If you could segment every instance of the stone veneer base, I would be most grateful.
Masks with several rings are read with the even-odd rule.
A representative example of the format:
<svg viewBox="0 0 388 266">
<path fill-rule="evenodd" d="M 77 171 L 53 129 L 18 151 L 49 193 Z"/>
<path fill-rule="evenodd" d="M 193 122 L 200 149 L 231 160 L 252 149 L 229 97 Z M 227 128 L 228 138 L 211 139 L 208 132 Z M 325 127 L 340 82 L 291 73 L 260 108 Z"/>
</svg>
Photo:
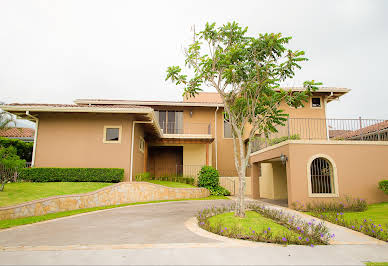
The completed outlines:
<svg viewBox="0 0 388 266">
<path fill-rule="evenodd" d="M 208 197 L 210 194 L 208 190 L 204 188 L 173 188 L 146 182 L 122 182 L 92 192 L 80 194 L 55 196 L 23 203 L 14 206 L 0 207 L 0 220 L 13 219 L 32 216 L 38 216 L 53 213 L 88 208 L 121 204 L 136 202 L 154 201 L 161 200 L 171 200 Z"/>
</svg>

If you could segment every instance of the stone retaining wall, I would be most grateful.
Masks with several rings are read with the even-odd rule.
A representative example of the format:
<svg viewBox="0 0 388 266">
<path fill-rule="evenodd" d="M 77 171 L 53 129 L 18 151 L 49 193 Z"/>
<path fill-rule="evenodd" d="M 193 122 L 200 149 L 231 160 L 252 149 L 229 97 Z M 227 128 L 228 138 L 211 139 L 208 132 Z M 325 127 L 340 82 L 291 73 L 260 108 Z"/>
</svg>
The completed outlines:
<svg viewBox="0 0 388 266">
<path fill-rule="evenodd" d="M 55 196 L 28 202 L 12 206 L 0 207 L 0 220 L 22 218 L 20 217 L 37 216 L 44 215 L 49 213 L 53 213 L 93 207 L 104 206 L 136 202 L 163 200 L 185 199 L 192 198 L 201 198 L 209 196 L 209 191 L 204 188 L 172 188 L 146 182 L 122 182 L 91 192 L 82 194 Z"/>
</svg>

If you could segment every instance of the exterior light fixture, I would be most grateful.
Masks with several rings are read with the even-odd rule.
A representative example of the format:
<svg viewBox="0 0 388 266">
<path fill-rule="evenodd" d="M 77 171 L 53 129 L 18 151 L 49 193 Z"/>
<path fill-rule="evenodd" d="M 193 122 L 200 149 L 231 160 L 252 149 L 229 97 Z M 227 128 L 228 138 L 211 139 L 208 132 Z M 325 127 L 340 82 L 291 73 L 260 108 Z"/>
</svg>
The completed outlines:
<svg viewBox="0 0 388 266">
<path fill-rule="evenodd" d="M 191 118 L 193 115 L 193 111 L 191 109 L 189 113 L 190 115 Z"/>
<path fill-rule="evenodd" d="M 288 160 L 288 157 L 286 155 L 282 154 L 280 155 L 280 159 L 283 165 L 287 165 L 286 164 Z"/>
</svg>

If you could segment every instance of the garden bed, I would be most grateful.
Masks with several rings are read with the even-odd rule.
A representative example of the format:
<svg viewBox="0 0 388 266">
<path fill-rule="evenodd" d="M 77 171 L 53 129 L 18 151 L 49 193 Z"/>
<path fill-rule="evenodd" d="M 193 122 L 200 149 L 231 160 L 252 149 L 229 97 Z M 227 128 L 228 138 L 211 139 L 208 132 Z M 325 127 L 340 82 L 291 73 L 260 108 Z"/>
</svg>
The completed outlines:
<svg viewBox="0 0 388 266">
<path fill-rule="evenodd" d="M 344 210 L 327 212 L 323 211 L 312 211 L 308 214 L 327 221 L 336 224 L 343 226 L 348 228 L 365 234 L 378 239 L 388 242 L 388 203 L 380 203 L 368 205 L 367 209 L 363 211 L 356 211 L 358 212 Z"/>
<path fill-rule="evenodd" d="M 235 217 L 233 211 L 233 206 L 227 206 L 219 208 L 215 207 L 205 209 L 200 212 L 197 217 L 199 225 L 201 228 L 216 234 L 232 238 L 262 242 L 284 244 L 311 245 L 309 246 L 320 245 L 325 245 L 329 243 L 330 238 L 335 236 L 329 234 L 328 228 L 322 223 L 307 222 L 303 221 L 300 217 L 288 215 L 281 211 L 265 207 L 258 204 L 250 204 L 245 218 Z"/>
</svg>

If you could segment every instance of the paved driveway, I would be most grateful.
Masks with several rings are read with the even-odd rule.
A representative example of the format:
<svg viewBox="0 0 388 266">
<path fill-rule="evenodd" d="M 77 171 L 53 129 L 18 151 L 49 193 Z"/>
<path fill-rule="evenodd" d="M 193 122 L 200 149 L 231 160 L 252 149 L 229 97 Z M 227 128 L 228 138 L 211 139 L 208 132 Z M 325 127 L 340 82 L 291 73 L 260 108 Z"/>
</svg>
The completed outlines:
<svg viewBox="0 0 388 266">
<path fill-rule="evenodd" d="M 361 265 L 365 261 L 388 261 L 388 245 L 379 244 L 374 241 L 357 241 L 346 245 L 318 246 L 313 248 L 304 246 L 284 246 L 261 243 L 251 244 L 247 241 L 225 240 L 195 233 L 185 226 L 185 222 L 195 215 L 197 211 L 207 206 L 229 204 L 231 201 L 216 201 L 187 201 L 131 206 L 75 216 L 7 230 L 0 231 L 0 264 L 41 264 L 52 265 L 87 264 L 91 265 L 102 264 L 141 264 L 145 265 L 165 264 L 192 265 L 196 264 L 235 265 L 275 264 L 336 265 L 340 264 L 353 265 Z M 347 233 L 345 228 L 341 235 L 346 240 Z M 354 232 L 347 232 L 352 240 L 355 236 Z M 342 228 L 332 228 L 337 231 Z"/>
<path fill-rule="evenodd" d="M 197 212 L 207 206 L 214 205 L 223 205 L 232 202 L 227 200 L 218 200 L 216 201 L 185 201 L 140 205 L 136 205 L 80 215 L 33 225 L 12 229 L 8 231 L 0 231 L 0 246 L 55 246 L 78 245 L 108 245 L 131 244 L 150 244 L 173 243 L 202 243 L 209 242 L 208 238 L 201 237 L 193 233 L 186 228 L 184 224 L 189 218 L 195 216 Z"/>
</svg>

